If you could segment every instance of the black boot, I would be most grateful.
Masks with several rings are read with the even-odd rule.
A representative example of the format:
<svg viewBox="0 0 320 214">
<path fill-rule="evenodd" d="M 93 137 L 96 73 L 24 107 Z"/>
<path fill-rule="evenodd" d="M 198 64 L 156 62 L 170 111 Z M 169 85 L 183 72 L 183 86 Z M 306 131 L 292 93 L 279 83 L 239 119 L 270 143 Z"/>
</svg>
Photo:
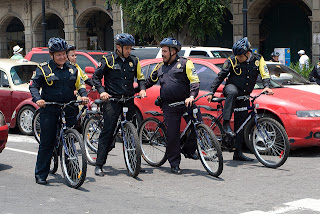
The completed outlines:
<svg viewBox="0 0 320 214">
<path fill-rule="evenodd" d="M 237 149 L 239 150 L 236 150 L 234 151 L 233 160 L 240 161 L 252 161 L 255 159 L 252 159 L 248 157 L 247 157 L 243 154 L 241 150 Z"/>
<path fill-rule="evenodd" d="M 223 122 L 223 126 L 224 132 L 228 135 L 232 137 L 235 137 L 235 134 L 232 130 L 230 126 L 230 121 L 228 120 L 224 120 Z"/>
</svg>

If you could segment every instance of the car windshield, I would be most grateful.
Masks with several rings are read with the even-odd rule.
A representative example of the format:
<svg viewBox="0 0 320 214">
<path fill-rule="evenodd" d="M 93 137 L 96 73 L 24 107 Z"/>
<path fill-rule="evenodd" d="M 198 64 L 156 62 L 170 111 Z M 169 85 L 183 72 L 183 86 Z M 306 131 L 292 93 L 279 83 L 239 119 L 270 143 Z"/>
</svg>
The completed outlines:
<svg viewBox="0 0 320 214">
<path fill-rule="evenodd" d="M 32 76 L 34 70 L 35 72 L 36 66 L 37 65 L 20 65 L 18 66 L 13 66 L 10 71 L 10 74 L 12 78 L 14 85 L 18 85 L 28 83 Z"/>
<path fill-rule="evenodd" d="M 147 59 L 151 59 L 156 58 L 157 55 L 160 49 L 161 48 L 133 48 L 131 52 L 131 54 L 139 58 L 139 60 Z"/>
<path fill-rule="evenodd" d="M 214 58 L 227 58 L 232 55 L 232 51 L 211 51 L 212 55 L 213 53 Z"/>
<path fill-rule="evenodd" d="M 287 66 L 282 64 L 278 64 L 270 63 L 271 64 L 267 64 L 268 69 L 270 73 L 270 78 L 276 82 L 281 85 L 304 85 L 311 84 L 310 82 L 305 79 L 299 74 Z"/>
<path fill-rule="evenodd" d="M 104 54 L 103 53 L 99 54 L 97 54 L 89 53 L 90 57 L 91 55 L 92 57 L 95 61 L 100 62 L 102 57 Z"/>
</svg>

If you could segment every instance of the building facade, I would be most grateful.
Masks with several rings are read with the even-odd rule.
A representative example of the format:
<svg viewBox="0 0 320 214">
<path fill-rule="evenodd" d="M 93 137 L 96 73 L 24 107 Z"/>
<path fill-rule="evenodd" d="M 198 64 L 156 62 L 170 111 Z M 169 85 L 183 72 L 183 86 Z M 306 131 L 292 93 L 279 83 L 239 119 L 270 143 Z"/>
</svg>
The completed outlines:
<svg viewBox="0 0 320 214">
<path fill-rule="evenodd" d="M 59 37 L 63 38 L 70 44 L 76 45 L 78 49 L 94 49 L 113 50 L 114 42 L 113 43 L 114 34 L 121 32 L 121 14 L 119 8 L 116 6 L 105 5 L 105 0 L 45 0 L 46 30 L 46 43 L 50 37 Z M 12 47 L 17 44 L 24 48 L 24 53 L 26 53 L 34 47 L 43 47 L 42 8 L 42 0 L 17 0 L 13 1 L 5 0 L 0 0 L 0 57 L 8 57 L 12 55 Z"/>
<path fill-rule="evenodd" d="M 270 54 L 274 48 L 290 48 L 291 52 L 291 61 L 298 61 L 299 57 L 297 53 L 300 49 L 304 49 L 309 57 L 315 62 L 319 59 L 320 53 L 320 0 L 248 0 L 248 18 L 247 22 L 248 28 L 248 37 L 252 44 L 266 59 L 270 59 Z M 115 34 L 120 33 L 122 28 L 120 9 L 114 5 L 105 5 L 105 0 L 45 0 L 46 30 L 46 40 L 53 36 L 65 38 L 68 43 L 76 45 L 78 49 L 94 49 L 113 50 L 114 46 L 113 39 Z M 32 47 L 39 47 L 43 46 L 42 14 L 42 0 L 0 0 L 0 57 L 10 57 L 12 54 L 12 47 L 17 44 L 24 48 L 24 53 L 30 51 Z M 223 34 L 219 38 L 205 42 L 204 45 L 231 47 L 234 42 L 243 36 L 243 0 L 230 0 L 230 6 L 225 18 L 226 22 Z"/>
</svg>

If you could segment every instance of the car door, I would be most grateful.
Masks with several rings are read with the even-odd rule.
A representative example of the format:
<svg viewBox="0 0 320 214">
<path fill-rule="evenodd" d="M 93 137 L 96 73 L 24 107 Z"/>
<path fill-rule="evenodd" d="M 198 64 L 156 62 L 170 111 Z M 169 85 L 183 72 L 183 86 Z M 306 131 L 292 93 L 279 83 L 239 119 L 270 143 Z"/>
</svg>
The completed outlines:
<svg viewBox="0 0 320 214">
<path fill-rule="evenodd" d="M 12 91 L 10 87 L 9 80 L 7 74 L 2 70 L 0 70 L 0 103 L 1 103 L 0 107 L 0 111 L 2 111 L 5 116 L 6 121 L 9 122 L 10 122 L 12 109 Z"/>
</svg>

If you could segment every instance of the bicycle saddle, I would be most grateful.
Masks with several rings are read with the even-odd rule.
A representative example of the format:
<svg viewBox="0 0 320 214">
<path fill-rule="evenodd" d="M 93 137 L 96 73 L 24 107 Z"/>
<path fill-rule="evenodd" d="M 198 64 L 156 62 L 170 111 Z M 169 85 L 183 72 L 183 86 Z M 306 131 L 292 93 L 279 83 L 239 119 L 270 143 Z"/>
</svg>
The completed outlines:
<svg viewBox="0 0 320 214">
<path fill-rule="evenodd" d="M 163 114 L 156 111 L 147 111 L 144 113 L 149 114 L 150 114 L 154 116 L 162 116 Z"/>
<path fill-rule="evenodd" d="M 221 98 L 215 97 L 213 97 L 211 101 L 214 102 L 221 102 L 225 100 L 227 98 L 223 97 Z"/>
<path fill-rule="evenodd" d="M 95 104 L 100 105 L 104 103 L 105 103 L 105 101 L 100 99 L 96 99 L 94 102 Z"/>
</svg>

